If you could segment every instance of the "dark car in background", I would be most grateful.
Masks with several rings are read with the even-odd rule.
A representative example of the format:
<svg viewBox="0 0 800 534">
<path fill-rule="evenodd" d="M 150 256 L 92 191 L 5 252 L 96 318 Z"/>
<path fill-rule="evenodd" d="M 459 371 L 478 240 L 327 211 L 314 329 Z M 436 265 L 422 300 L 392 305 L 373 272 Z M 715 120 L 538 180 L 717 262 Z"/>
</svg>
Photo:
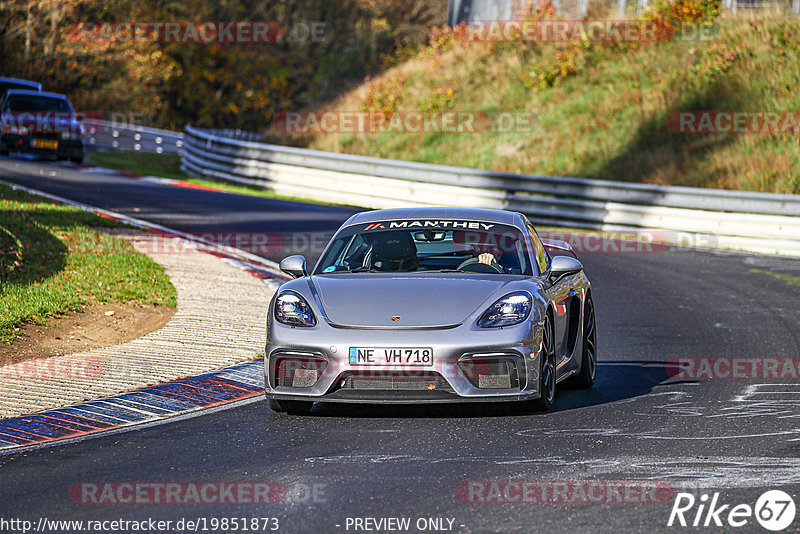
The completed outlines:
<svg viewBox="0 0 800 534">
<path fill-rule="evenodd" d="M 2 99 L 7 91 L 14 89 L 37 91 L 41 91 L 42 87 L 41 83 L 28 80 L 5 77 L 0 77 L 0 99 Z"/>
<path fill-rule="evenodd" d="M 0 154 L 6 155 L 10 152 L 21 152 L 54 156 L 58 159 L 68 159 L 77 163 L 82 162 L 84 157 L 84 129 L 70 101 L 65 95 L 53 93 L 13 89 L 6 92 L 0 103 Z"/>
</svg>

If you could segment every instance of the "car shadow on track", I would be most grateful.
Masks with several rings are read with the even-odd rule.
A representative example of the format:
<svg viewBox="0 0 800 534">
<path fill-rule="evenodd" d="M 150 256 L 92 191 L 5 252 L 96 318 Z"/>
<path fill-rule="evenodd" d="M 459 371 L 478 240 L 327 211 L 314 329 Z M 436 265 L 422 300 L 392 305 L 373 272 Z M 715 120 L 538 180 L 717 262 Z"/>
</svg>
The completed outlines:
<svg viewBox="0 0 800 534">
<path fill-rule="evenodd" d="M 673 367 L 671 362 L 636 361 L 599 362 L 597 380 L 592 388 L 587 390 L 571 389 L 563 383 L 559 385 L 554 408 L 547 412 L 536 411 L 515 402 L 483 402 L 411 404 L 367 404 L 339 403 L 316 403 L 309 416 L 314 417 L 381 418 L 464 418 L 518 416 L 524 415 L 539 416 L 565 411 L 600 405 L 642 396 L 651 392 L 654 387 L 663 384 L 677 373 L 677 367 Z"/>
</svg>

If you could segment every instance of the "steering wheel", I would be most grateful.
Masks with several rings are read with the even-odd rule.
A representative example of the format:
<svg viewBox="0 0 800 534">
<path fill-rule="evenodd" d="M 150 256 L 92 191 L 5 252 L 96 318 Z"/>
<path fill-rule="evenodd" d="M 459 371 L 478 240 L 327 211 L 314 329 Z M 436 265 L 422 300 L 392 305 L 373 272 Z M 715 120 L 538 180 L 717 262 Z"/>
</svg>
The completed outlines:
<svg viewBox="0 0 800 534">
<path fill-rule="evenodd" d="M 461 263 L 458 267 L 458 270 L 462 270 L 467 272 L 482 273 L 492 273 L 503 274 L 503 270 L 502 266 L 493 260 L 491 264 L 480 263 L 479 258 L 470 258 Z"/>
</svg>

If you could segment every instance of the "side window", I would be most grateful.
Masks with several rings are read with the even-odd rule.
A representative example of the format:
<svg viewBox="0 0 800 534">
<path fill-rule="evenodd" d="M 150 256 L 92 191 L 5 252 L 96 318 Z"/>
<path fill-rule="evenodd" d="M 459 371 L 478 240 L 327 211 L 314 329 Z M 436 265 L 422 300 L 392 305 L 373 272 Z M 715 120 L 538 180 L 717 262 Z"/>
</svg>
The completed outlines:
<svg viewBox="0 0 800 534">
<path fill-rule="evenodd" d="M 526 225 L 530 233 L 532 245 L 534 249 L 533 252 L 534 258 L 540 274 L 546 272 L 549 267 L 549 261 L 547 253 L 541 241 L 532 224 L 526 220 Z"/>
</svg>

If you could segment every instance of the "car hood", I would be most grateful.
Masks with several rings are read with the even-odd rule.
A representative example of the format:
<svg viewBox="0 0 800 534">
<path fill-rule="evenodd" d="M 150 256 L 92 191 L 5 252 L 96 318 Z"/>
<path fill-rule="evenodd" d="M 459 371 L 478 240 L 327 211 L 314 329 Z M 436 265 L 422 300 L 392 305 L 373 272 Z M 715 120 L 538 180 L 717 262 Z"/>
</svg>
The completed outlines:
<svg viewBox="0 0 800 534">
<path fill-rule="evenodd" d="M 361 273 L 353 275 L 315 275 L 310 280 L 318 295 L 320 303 L 330 322 L 338 326 L 362 328 L 410 328 L 455 326 L 461 324 L 480 307 L 491 305 L 484 302 L 517 277 L 496 275 L 434 274 L 397 276 Z"/>
</svg>

